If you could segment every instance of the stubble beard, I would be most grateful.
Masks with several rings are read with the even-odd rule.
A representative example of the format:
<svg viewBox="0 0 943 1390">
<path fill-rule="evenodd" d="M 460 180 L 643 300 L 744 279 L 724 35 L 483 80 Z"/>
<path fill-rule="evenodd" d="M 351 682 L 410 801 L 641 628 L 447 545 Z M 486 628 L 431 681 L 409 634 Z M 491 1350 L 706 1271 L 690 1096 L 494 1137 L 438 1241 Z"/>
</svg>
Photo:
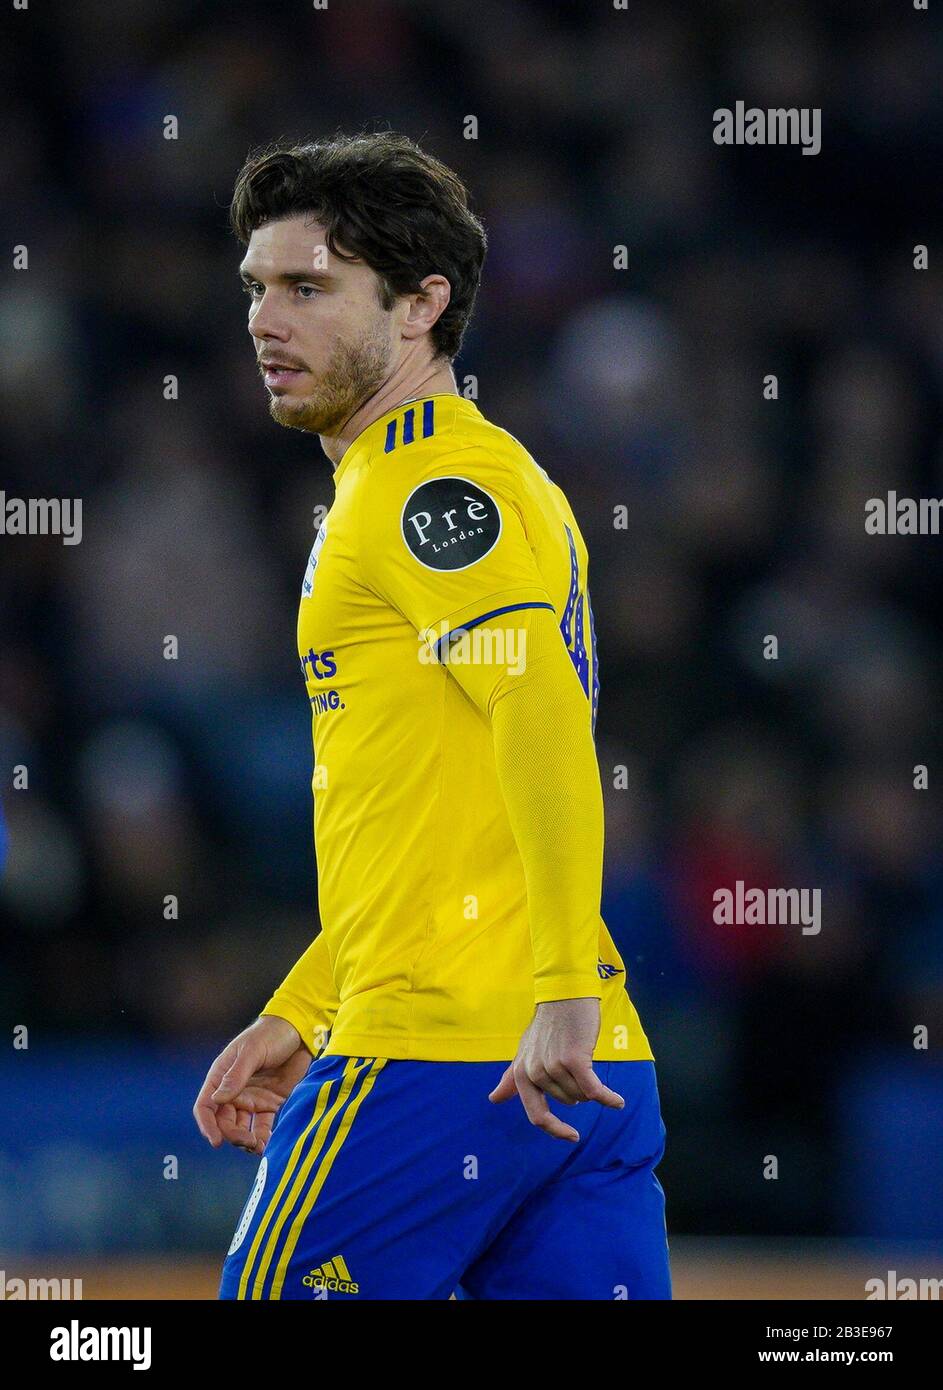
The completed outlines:
<svg viewBox="0 0 943 1390">
<path fill-rule="evenodd" d="M 341 428 L 364 401 L 374 394 L 389 374 L 389 338 L 380 330 L 366 331 L 357 342 L 338 342 L 328 365 L 311 394 L 301 399 L 284 396 L 270 396 L 269 408 L 271 417 L 283 426 L 326 436 L 339 433 Z"/>
</svg>

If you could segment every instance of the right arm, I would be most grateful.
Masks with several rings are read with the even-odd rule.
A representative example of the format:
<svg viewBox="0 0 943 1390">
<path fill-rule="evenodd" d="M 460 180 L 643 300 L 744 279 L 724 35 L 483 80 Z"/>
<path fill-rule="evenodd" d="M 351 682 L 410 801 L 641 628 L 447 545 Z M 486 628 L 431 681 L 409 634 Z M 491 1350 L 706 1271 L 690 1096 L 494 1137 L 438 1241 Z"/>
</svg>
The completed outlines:
<svg viewBox="0 0 943 1390">
<path fill-rule="evenodd" d="M 338 1008 L 327 943 L 323 933 L 316 938 L 263 1009 L 259 1018 L 228 1044 L 211 1066 L 192 1110 L 200 1131 L 215 1149 L 225 1141 L 252 1154 L 261 1155 L 270 1136 L 277 1112 L 310 1067 L 312 1059 L 324 1046 Z"/>
<path fill-rule="evenodd" d="M 262 1016 L 275 1016 L 286 1020 L 294 1025 L 308 1051 L 315 1055 L 322 1050 L 334 1021 L 339 1005 L 326 938 L 322 930 L 303 954 L 261 1011 Z"/>
</svg>

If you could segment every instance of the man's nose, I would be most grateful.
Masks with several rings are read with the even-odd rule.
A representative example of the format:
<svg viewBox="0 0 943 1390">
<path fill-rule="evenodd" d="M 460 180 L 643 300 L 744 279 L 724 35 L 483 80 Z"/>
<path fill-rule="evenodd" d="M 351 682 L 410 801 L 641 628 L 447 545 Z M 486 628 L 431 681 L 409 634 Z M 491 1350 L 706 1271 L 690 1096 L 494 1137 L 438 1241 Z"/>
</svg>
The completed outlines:
<svg viewBox="0 0 943 1390">
<path fill-rule="evenodd" d="M 290 332 L 285 324 L 281 322 L 276 311 L 266 303 L 264 297 L 248 324 L 248 330 L 255 339 L 262 341 L 273 339 L 284 342 L 288 340 Z"/>
</svg>

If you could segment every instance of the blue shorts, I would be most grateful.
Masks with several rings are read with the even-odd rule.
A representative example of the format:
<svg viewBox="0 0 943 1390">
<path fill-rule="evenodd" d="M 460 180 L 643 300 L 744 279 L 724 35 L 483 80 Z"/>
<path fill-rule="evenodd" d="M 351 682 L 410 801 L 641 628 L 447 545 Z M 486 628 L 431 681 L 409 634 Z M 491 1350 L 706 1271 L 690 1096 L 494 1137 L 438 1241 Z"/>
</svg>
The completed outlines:
<svg viewBox="0 0 943 1390">
<path fill-rule="evenodd" d="M 487 1097 L 506 1069 L 506 1063 L 408 1061 L 335 1056 L 316 1058 L 280 1113 L 223 1266 L 220 1299 L 448 1299 L 450 1295 L 476 1299 L 671 1299 L 671 1288 L 663 1191 L 654 1171 L 664 1151 L 665 1133 L 652 1061 L 596 1062 L 596 1075 L 625 1099 L 625 1109 L 615 1110 L 590 1102 L 570 1107 L 550 1098 L 551 1108 L 582 1135 L 578 1145 L 551 1137 L 530 1123 L 518 1098 L 495 1105 Z"/>
</svg>

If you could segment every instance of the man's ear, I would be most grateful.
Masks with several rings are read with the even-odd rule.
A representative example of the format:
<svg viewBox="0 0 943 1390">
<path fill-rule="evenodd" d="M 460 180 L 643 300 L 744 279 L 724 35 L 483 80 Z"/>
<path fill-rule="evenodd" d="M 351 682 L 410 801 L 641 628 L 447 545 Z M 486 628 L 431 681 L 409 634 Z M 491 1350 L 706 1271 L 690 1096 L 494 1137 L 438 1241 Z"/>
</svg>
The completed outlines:
<svg viewBox="0 0 943 1390">
<path fill-rule="evenodd" d="M 409 339 L 417 338 L 430 331 L 449 303 L 451 296 L 451 286 L 446 277 L 438 274 L 431 274 L 421 281 L 421 292 L 409 297 L 411 302 L 408 313 L 403 325 L 403 335 Z"/>
</svg>

